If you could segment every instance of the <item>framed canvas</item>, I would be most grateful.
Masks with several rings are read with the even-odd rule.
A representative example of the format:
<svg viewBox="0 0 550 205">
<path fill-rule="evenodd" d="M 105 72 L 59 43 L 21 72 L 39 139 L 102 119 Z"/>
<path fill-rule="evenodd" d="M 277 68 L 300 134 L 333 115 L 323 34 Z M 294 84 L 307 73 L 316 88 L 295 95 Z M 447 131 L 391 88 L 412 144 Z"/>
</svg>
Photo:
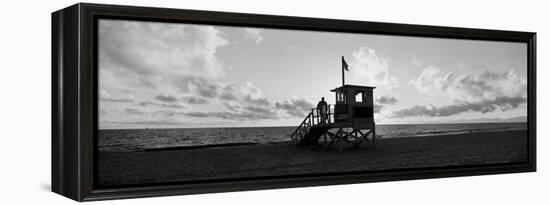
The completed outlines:
<svg viewBox="0 0 550 205">
<path fill-rule="evenodd" d="M 79 201 L 295 187 L 524 172 L 535 172 L 536 101 L 535 90 L 536 34 L 531 32 L 506 31 L 312 18 L 80 3 L 52 13 L 52 191 Z"/>
</svg>

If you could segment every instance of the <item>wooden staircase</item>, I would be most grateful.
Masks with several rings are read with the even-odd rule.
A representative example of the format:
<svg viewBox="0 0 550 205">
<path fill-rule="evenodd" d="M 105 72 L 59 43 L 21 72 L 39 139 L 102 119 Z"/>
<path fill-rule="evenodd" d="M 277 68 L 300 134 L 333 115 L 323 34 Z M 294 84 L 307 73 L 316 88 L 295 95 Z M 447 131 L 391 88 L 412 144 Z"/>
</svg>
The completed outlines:
<svg viewBox="0 0 550 205">
<path fill-rule="evenodd" d="M 326 133 L 330 128 L 329 126 L 313 126 L 315 127 L 311 127 L 308 133 L 304 136 L 302 140 L 302 144 L 307 145 L 317 145 L 322 135 Z"/>
<path fill-rule="evenodd" d="M 334 122 L 334 116 L 330 104 L 325 121 L 322 121 L 317 109 L 312 109 L 310 113 L 306 116 L 302 122 L 294 131 L 290 136 L 293 143 L 300 146 L 316 146 L 320 145 L 324 148 L 334 147 L 341 151 L 350 146 L 359 147 L 363 145 L 374 148 L 376 137 L 374 123 L 370 126 L 365 126 L 365 124 L 361 124 L 360 126 L 356 126 L 352 123 L 342 122 Z"/>
<path fill-rule="evenodd" d="M 291 139 L 294 144 L 301 145 L 317 145 L 321 136 L 327 132 L 327 130 L 331 129 L 330 122 L 332 121 L 330 117 L 330 111 L 327 115 L 327 118 L 325 122 L 322 122 L 316 108 L 314 108 L 304 119 L 302 122 L 291 135 Z"/>
</svg>

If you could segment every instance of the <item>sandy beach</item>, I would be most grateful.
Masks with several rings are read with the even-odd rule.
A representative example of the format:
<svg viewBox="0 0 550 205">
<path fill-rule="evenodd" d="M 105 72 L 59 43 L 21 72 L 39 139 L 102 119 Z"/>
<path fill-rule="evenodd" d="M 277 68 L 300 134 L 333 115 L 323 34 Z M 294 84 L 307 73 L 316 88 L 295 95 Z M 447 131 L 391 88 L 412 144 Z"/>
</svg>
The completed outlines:
<svg viewBox="0 0 550 205">
<path fill-rule="evenodd" d="M 272 144 L 240 145 L 217 147 L 206 147 L 194 149 L 171 149 L 130 152 L 98 152 L 98 186 L 125 185 L 145 183 L 170 182 L 209 179 L 288 175 L 319 173 L 410 168 L 450 166 L 456 165 L 491 164 L 495 163 L 522 162 L 527 161 L 527 130 L 501 132 L 485 132 L 451 135 L 399 138 L 377 139 L 375 149 L 350 149 L 340 152 L 335 149 L 326 150 L 302 148 L 286 143 Z"/>
</svg>

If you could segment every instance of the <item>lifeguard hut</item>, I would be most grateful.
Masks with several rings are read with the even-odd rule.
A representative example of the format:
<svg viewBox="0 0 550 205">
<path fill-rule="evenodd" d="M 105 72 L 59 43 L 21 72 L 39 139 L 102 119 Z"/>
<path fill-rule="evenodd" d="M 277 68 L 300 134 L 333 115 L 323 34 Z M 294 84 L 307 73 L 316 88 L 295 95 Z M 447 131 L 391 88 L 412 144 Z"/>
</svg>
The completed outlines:
<svg viewBox="0 0 550 205">
<path fill-rule="evenodd" d="M 335 95 L 335 105 L 328 105 L 324 118 L 320 110 L 316 108 L 312 108 L 310 112 L 302 122 L 291 135 L 291 139 L 295 144 L 300 145 L 316 146 L 320 145 L 325 148 L 335 147 L 340 151 L 351 146 L 358 147 L 362 145 L 366 145 L 373 148 L 375 144 L 375 129 L 373 95 L 373 91 L 376 87 L 355 85 L 344 85 L 344 69 L 347 70 L 347 64 L 342 56 L 342 78 L 343 86 L 331 90 Z"/>
</svg>

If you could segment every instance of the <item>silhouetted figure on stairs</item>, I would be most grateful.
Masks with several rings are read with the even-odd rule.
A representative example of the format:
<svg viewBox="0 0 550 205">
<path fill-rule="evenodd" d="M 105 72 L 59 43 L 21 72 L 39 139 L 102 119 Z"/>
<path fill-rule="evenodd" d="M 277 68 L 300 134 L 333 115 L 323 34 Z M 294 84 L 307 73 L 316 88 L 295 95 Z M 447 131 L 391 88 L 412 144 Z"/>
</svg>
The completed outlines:
<svg viewBox="0 0 550 205">
<path fill-rule="evenodd" d="M 322 97 L 317 106 L 317 110 L 320 117 L 320 124 L 326 124 L 327 116 L 327 110 L 328 106 L 325 100 L 324 101 L 324 97 Z"/>
</svg>

